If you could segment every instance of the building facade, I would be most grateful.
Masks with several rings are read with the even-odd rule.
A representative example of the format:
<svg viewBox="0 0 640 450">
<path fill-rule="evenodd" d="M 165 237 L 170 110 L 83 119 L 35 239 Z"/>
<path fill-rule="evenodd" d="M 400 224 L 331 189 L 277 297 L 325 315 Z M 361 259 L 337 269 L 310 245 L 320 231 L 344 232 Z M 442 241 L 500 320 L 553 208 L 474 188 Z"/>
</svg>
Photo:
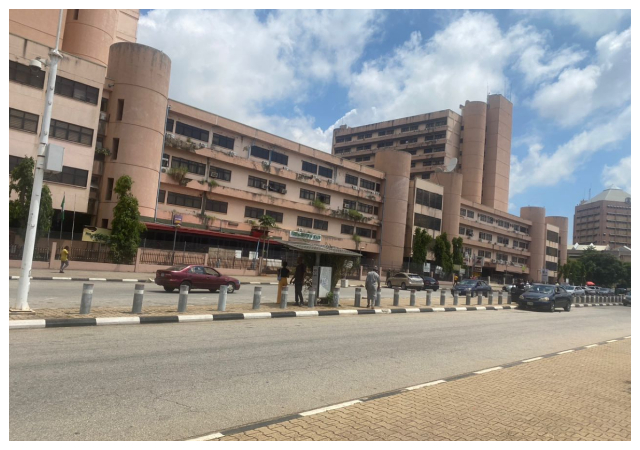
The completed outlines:
<svg viewBox="0 0 640 450">
<path fill-rule="evenodd" d="M 631 195 L 620 189 L 612 188 L 606 190 L 589 200 L 583 200 L 575 207 L 573 231 L 573 244 L 591 244 L 608 246 L 612 248 L 621 247 L 631 247 Z"/>
</svg>

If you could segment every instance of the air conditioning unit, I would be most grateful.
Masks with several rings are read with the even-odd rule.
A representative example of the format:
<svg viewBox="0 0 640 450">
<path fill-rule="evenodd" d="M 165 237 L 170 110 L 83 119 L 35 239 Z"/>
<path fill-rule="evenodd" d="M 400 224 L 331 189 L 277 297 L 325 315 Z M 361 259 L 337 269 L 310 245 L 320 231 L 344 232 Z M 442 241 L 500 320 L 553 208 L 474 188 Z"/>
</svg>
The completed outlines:
<svg viewBox="0 0 640 450">
<path fill-rule="evenodd" d="M 207 148 L 207 144 L 205 143 L 199 143 L 199 147 L 202 148 Z"/>
<path fill-rule="evenodd" d="M 218 177 L 218 174 L 216 173 L 211 173 L 210 176 L 210 178 L 215 179 L 219 178 Z"/>
<path fill-rule="evenodd" d="M 359 188 L 357 186 L 353 185 L 351 185 L 352 189 L 356 190 Z"/>
<path fill-rule="evenodd" d="M 286 194 L 287 192 L 287 190 L 285 189 L 281 189 L 280 192 L 282 194 Z"/>
<path fill-rule="evenodd" d="M 303 228 L 298 228 L 298 232 L 302 232 L 300 233 L 304 232 L 304 229 Z"/>
<path fill-rule="evenodd" d="M 162 173 L 166 173 L 167 172 L 167 168 L 166 167 L 162 167 L 161 170 Z"/>
<path fill-rule="evenodd" d="M 267 190 L 267 185 L 266 183 L 262 183 L 260 187 L 260 189 L 265 190 Z"/>
</svg>

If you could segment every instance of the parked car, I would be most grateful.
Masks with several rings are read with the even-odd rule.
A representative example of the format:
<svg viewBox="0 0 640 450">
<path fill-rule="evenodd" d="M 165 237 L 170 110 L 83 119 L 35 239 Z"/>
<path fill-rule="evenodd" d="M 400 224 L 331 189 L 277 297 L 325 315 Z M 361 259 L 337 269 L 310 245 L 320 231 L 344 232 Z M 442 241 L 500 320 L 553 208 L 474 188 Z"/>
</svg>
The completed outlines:
<svg viewBox="0 0 640 450">
<path fill-rule="evenodd" d="M 457 292 L 461 295 L 466 295 L 468 291 L 473 297 L 479 294 L 488 298 L 488 294 L 493 291 L 492 290 L 491 286 L 484 281 L 480 280 L 464 279 L 457 284 L 452 290 L 452 292 Z"/>
<path fill-rule="evenodd" d="M 624 298 L 622 304 L 623 302 L 623 306 L 631 306 L 631 290 L 627 290 L 627 293 Z"/>
<path fill-rule="evenodd" d="M 613 290 L 609 288 L 605 288 L 601 287 L 600 289 L 599 287 L 597 294 L 600 295 L 605 296 L 609 296 L 613 295 Z"/>
<path fill-rule="evenodd" d="M 394 287 L 399 287 L 402 289 L 413 289 L 420 290 L 424 288 L 424 282 L 422 278 L 418 275 L 413 273 L 399 272 L 394 275 L 387 280 L 387 287 L 391 288 Z"/>
<path fill-rule="evenodd" d="M 533 284 L 531 288 L 519 297 L 517 301 L 519 307 L 524 309 L 529 308 L 540 307 L 554 313 L 556 307 L 563 307 L 565 311 L 570 311 L 572 305 L 571 296 L 563 287 L 544 284 Z"/>
<path fill-rule="evenodd" d="M 586 294 L 591 295 L 595 295 L 597 292 L 597 288 L 594 286 L 584 286 L 584 290 Z"/>
<path fill-rule="evenodd" d="M 585 292 L 583 288 L 579 286 L 566 285 L 562 285 L 562 286 L 570 295 L 574 295 L 580 297 L 585 295 Z"/>
<path fill-rule="evenodd" d="M 510 293 L 513 287 L 514 289 L 515 285 L 516 284 L 506 284 L 508 285 L 503 285 L 501 290 L 506 292 Z"/>
<path fill-rule="evenodd" d="M 439 289 L 439 281 L 431 277 L 423 275 L 422 277 L 424 284 L 424 289 L 430 289 L 435 292 Z"/>
<path fill-rule="evenodd" d="M 228 294 L 240 289 L 240 281 L 234 278 L 223 275 L 214 268 L 200 265 L 177 265 L 156 272 L 155 284 L 162 286 L 166 292 L 171 292 L 182 285 L 188 286 L 189 290 L 194 289 L 208 289 L 211 293 L 219 290 L 221 286 L 226 285 Z"/>
</svg>

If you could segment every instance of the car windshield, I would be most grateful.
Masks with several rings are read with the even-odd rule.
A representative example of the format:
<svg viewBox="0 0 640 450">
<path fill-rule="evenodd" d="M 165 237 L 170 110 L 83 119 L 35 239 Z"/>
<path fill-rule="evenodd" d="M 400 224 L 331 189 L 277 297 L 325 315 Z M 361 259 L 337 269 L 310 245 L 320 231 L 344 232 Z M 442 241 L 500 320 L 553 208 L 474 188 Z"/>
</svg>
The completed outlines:
<svg viewBox="0 0 640 450">
<path fill-rule="evenodd" d="M 458 284 L 463 285 L 473 285 L 477 282 L 475 280 L 471 280 L 468 279 L 464 280 L 463 280 Z"/>
<path fill-rule="evenodd" d="M 573 286 L 562 286 L 565 290 L 570 291 L 574 290 L 576 288 Z"/>
<path fill-rule="evenodd" d="M 407 275 L 411 278 L 420 278 L 420 276 L 418 274 L 410 273 Z"/>
<path fill-rule="evenodd" d="M 534 285 L 527 291 L 530 293 L 536 293 L 549 294 L 553 293 L 554 289 L 552 286 L 540 285 Z"/>
<path fill-rule="evenodd" d="M 165 270 L 173 272 L 181 271 L 187 267 L 186 265 L 175 265 L 177 266 L 172 266 Z"/>
</svg>

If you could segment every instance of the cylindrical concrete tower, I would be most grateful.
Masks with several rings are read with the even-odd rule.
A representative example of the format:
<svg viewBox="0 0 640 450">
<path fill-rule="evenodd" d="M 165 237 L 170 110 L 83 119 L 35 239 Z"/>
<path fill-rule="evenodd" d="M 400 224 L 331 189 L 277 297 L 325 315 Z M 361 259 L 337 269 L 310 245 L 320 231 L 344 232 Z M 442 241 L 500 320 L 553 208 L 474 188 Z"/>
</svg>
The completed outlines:
<svg viewBox="0 0 640 450">
<path fill-rule="evenodd" d="M 545 207 L 522 207 L 520 211 L 520 217 L 527 220 L 531 221 L 532 223 L 529 233 L 532 239 L 529 247 L 530 257 L 530 261 L 529 265 L 530 271 L 529 277 L 537 282 L 541 282 L 541 270 L 545 268 L 546 242 L 546 232 Z"/>
<path fill-rule="evenodd" d="M 512 127 L 512 112 L 513 106 L 511 102 L 501 95 L 497 94 L 488 96 L 487 125 L 484 161 L 482 203 L 503 212 L 508 212 L 509 183 Z"/>
<path fill-rule="evenodd" d="M 121 42 L 111 46 L 110 50 L 107 77 L 115 82 L 108 103 L 109 120 L 108 133 L 105 141 L 106 147 L 112 149 L 112 155 L 106 158 L 99 207 L 98 224 L 104 219 L 108 219 L 110 225 L 113 215 L 112 210 L 117 201 L 115 193 L 109 201 L 108 187 L 110 178 L 114 184 L 121 175 L 130 175 L 134 182 L 132 190 L 139 202 L 140 215 L 153 218 L 155 209 L 161 156 L 164 136 L 165 122 L 171 66 L 171 61 L 167 55 L 156 49 L 140 44 Z M 113 149 L 116 142 L 118 146 L 117 157 Z"/>
<path fill-rule="evenodd" d="M 467 101 L 464 106 L 462 112 L 463 123 L 464 129 L 462 133 L 463 142 L 461 146 L 462 153 L 461 160 L 463 178 L 462 189 L 462 195 L 464 198 L 477 203 L 481 203 L 482 199 L 482 186 L 487 113 L 487 107 L 486 103 L 477 101 Z"/>
<path fill-rule="evenodd" d="M 59 9 L 9 9 L 9 33 L 14 34 L 45 45 L 51 48 L 55 48 L 55 43 L 59 18 Z M 70 10 L 64 10 L 60 41 L 60 48 L 64 48 L 65 28 L 65 16 Z"/>
<path fill-rule="evenodd" d="M 117 24 L 118 11 L 114 9 L 86 9 L 76 10 L 70 9 L 67 14 L 65 28 L 65 39 L 61 50 L 96 63 L 101 64 L 106 66 L 109 61 L 109 48 L 114 42 Z"/>
<path fill-rule="evenodd" d="M 446 173 L 435 173 L 430 180 L 444 187 L 443 197 L 442 224 L 442 231 L 447 233 L 449 240 L 459 236 L 461 197 L 463 181 L 463 175 L 455 172 L 450 172 Z"/>
<path fill-rule="evenodd" d="M 568 217 L 558 216 L 546 216 L 546 222 L 559 228 L 559 242 L 558 249 L 559 253 L 558 260 L 558 264 L 562 265 L 566 264 L 567 260 L 567 246 L 569 245 L 568 238 L 568 224 L 569 220 Z"/>
<path fill-rule="evenodd" d="M 411 156 L 409 153 L 395 150 L 384 150 L 375 154 L 374 168 L 385 173 L 385 180 L 383 186 L 384 209 L 382 222 L 381 241 L 381 271 L 390 268 L 400 269 L 403 263 L 404 249 L 408 204 L 410 177 Z"/>
</svg>

